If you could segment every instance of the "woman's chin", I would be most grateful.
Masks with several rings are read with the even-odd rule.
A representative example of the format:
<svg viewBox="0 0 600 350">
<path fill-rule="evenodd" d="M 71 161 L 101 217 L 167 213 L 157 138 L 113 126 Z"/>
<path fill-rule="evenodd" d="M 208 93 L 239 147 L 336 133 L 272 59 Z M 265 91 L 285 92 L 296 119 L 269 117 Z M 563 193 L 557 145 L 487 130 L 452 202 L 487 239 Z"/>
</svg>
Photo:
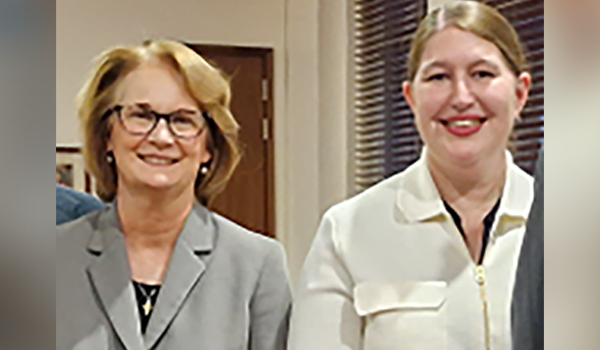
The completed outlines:
<svg viewBox="0 0 600 350">
<path fill-rule="evenodd" d="M 482 150 L 478 147 L 471 146 L 467 145 L 462 145 L 460 146 L 451 148 L 446 150 L 445 155 L 449 161 L 454 164 L 458 164 L 467 166 L 476 162 L 480 158 L 482 154 Z"/>
<path fill-rule="evenodd" d="M 140 184 L 149 189 L 156 190 L 168 190 L 176 186 L 177 182 L 167 176 L 161 175 L 156 175 L 148 178 L 140 179 Z"/>
<path fill-rule="evenodd" d="M 456 162 L 460 164 L 469 164 L 475 162 L 479 157 L 480 153 L 475 151 L 464 151 L 462 152 L 455 152 L 451 153 L 451 159 Z"/>
<path fill-rule="evenodd" d="M 185 191 L 193 187 L 193 179 L 180 178 L 182 176 L 171 176 L 174 174 L 159 173 L 135 174 L 138 176 L 123 177 L 125 176 L 119 178 L 119 187 L 127 188 L 131 191 L 140 194 L 146 193 L 154 195 L 162 193 L 168 193 Z"/>
</svg>

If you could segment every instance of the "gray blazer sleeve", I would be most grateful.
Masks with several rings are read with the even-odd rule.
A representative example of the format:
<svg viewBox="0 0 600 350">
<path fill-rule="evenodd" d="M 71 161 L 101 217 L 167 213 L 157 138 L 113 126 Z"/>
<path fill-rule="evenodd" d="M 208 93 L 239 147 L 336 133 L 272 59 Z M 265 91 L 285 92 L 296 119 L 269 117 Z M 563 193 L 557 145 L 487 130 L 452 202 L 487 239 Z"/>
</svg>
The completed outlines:
<svg viewBox="0 0 600 350">
<path fill-rule="evenodd" d="M 543 349 L 544 343 L 544 151 L 542 147 L 538 161 L 535 176 L 535 195 L 527 225 L 519 259 L 516 275 L 511 314 L 513 346 L 513 350 L 534 350 Z"/>
<path fill-rule="evenodd" d="M 287 264 L 283 247 L 280 244 L 276 243 L 271 245 L 270 251 L 265 258 L 258 283 L 250 305 L 251 322 L 250 329 L 250 350 L 284 350 L 286 346 L 291 308 L 291 294 L 287 270 Z"/>
</svg>

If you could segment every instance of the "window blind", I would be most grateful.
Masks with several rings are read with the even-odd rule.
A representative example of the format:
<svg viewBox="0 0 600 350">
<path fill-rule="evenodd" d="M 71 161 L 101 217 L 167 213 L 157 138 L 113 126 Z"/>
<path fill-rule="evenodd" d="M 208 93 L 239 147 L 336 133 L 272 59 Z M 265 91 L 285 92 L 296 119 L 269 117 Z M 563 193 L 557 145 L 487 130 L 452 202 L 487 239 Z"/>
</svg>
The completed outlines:
<svg viewBox="0 0 600 350">
<path fill-rule="evenodd" d="M 422 18 L 426 15 L 427 0 L 354 0 L 354 19 L 355 115 L 355 190 L 360 191 L 395 173 L 414 161 L 421 144 L 419 136 L 413 122 L 412 114 L 402 94 L 402 83 L 406 78 L 406 64 L 413 34 Z"/>
</svg>

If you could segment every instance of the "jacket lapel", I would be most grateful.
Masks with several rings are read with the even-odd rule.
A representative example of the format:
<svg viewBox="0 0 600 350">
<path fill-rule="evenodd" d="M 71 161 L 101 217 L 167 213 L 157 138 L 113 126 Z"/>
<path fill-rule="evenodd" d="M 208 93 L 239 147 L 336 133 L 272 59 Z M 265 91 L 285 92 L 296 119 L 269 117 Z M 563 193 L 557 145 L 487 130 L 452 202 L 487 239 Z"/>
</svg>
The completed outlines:
<svg viewBox="0 0 600 350">
<path fill-rule="evenodd" d="M 503 190 L 500 206 L 496 214 L 498 219 L 494 220 L 494 224 L 491 231 L 494 238 L 496 238 L 519 227 L 524 226 L 526 223 L 530 207 L 533 201 L 533 179 L 516 165 L 513 161 L 511 154 L 507 150 L 507 163 L 506 184 Z"/>
<path fill-rule="evenodd" d="M 436 222 L 443 226 L 453 247 L 457 249 L 459 253 L 464 255 L 467 259 L 472 260 L 465 246 L 464 241 L 458 229 L 444 207 L 442 199 L 432 177 L 426 162 L 427 148 L 424 147 L 420 159 L 412 165 L 405 171 L 403 180 L 398 191 L 397 200 L 397 204 L 410 224 L 427 222 L 430 223 Z"/>
<path fill-rule="evenodd" d="M 93 288 L 97 295 L 100 303 L 115 331 L 127 349 L 136 350 L 143 350 L 143 342 L 140 329 L 140 322 L 136 306 L 135 295 L 131 281 L 131 276 L 124 238 L 119 228 L 115 206 L 113 206 L 99 217 L 98 228 L 93 234 L 87 248 L 90 253 L 99 256 L 88 267 L 87 271 Z"/>
<path fill-rule="evenodd" d="M 408 168 L 406 170 L 403 175 L 403 179 L 399 187 L 397 197 L 397 205 L 401 210 L 409 223 L 415 223 L 429 220 L 444 214 L 445 210 L 440 195 L 428 169 L 426 162 L 426 148 L 424 148 L 420 159 Z"/>
<path fill-rule="evenodd" d="M 177 242 L 159 295 L 151 316 L 144 339 L 146 348 L 151 349 L 169 326 L 181 308 L 186 298 L 194 287 L 205 270 L 213 247 L 216 230 L 207 209 L 197 203 L 188 218 Z"/>
</svg>

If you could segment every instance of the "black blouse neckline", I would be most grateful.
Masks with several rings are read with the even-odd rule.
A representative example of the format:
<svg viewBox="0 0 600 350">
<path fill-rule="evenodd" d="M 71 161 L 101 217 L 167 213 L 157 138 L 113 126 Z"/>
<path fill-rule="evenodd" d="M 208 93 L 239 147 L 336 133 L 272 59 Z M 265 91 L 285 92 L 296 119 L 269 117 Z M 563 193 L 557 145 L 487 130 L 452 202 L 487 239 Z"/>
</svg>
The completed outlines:
<svg viewBox="0 0 600 350">
<path fill-rule="evenodd" d="M 482 264 L 491 233 L 492 226 L 498 210 L 500 206 L 501 198 L 499 198 L 495 205 L 492 209 L 485 217 L 483 221 L 484 227 L 484 233 L 482 243 L 480 258 L 478 262 L 478 266 Z M 445 201 L 443 201 L 444 205 L 446 209 L 453 219 L 454 222 L 462 236 L 466 242 L 466 238 L 464 230 L 462 226 L 462 221 L 458 213 Z"/>
<path fill-rule="evenodd" d="M 139 317 L 140 315 L 141 331 L 143 335 L 146 331 L 147 327 L 159 294 L 162 285 L 153 285 L 142 283 L 132 280 L 135 292 L 137 302 Z M 147 300 L 146 295 L 150 296 L 152 308 L 147 316 L 145 313 L 144 306 Z M 142 288 L 145 293 L 142 292 Z"/>
</svg>

